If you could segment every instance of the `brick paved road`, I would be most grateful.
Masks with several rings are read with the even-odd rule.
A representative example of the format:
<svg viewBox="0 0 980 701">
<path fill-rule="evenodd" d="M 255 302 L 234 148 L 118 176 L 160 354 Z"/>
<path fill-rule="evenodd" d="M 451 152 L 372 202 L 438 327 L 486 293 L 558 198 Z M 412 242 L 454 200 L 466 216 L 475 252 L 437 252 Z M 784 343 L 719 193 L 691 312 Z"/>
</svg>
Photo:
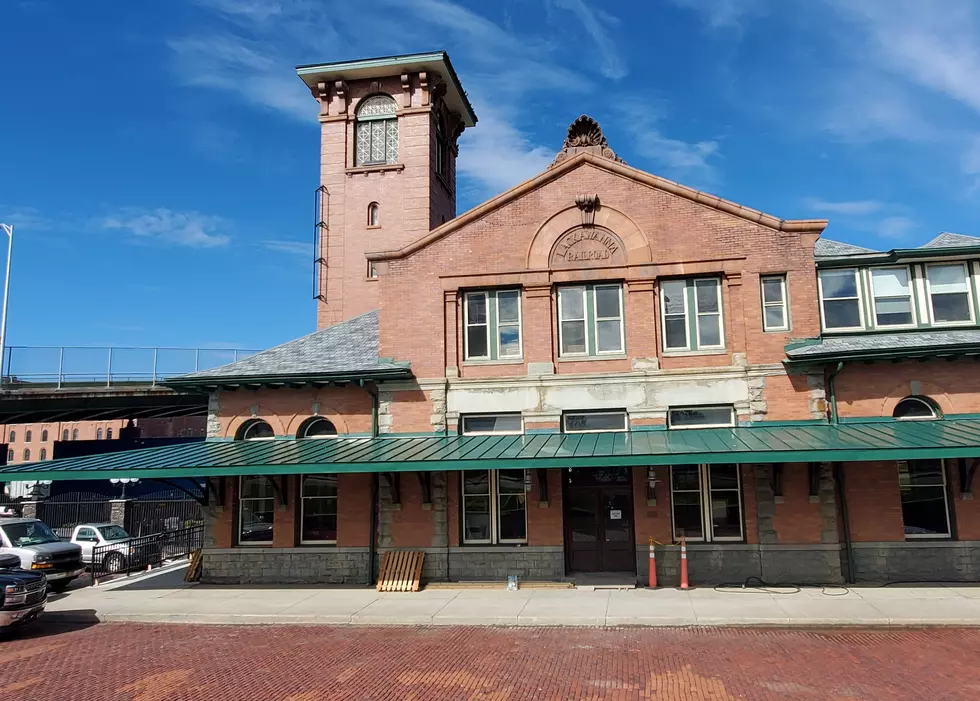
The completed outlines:
<svg viewBox="0 0 980 701">
<path fill-rule="evenodd" d="M 561 629 L 321 627 L 246 627 L 110 624 L 71 629 L 43 623 L 28 634 L 0 642 L 0 699 L 15 701 L 208 700 L 310 701 L 362 699 L 515 701 L 519 699 L 646 699 L 712 701 L 735 699 L 814 700 L 980 699 L 980 630 L 968 629 L 815 632 L 700 629 Z"/>
</svg>

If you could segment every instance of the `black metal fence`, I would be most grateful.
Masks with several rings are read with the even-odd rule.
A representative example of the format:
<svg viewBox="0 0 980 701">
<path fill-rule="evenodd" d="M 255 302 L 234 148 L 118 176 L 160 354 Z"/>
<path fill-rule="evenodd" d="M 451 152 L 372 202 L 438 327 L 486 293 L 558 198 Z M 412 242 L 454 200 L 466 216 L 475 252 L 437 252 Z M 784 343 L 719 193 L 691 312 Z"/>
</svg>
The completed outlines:
<svg viewBox="0 0 980 701">
<path fill-rule="evenodd" d="M 75 492 L 57 496 L 38 503 L 38 518 L 49 526 L 59 537 L 70 538 L 74 529 L 78 525 L 89 523 L 105 523 L 110 521 L 111 513 L 111 504 L 105 495 L 88 492 Z"/>
<path fill-rule="evenodd" d="M 200 526 L 204 523 L 203 508 L 199 502 L 188 497 L 178 490 L 170 490 L 137 497 L 130 506 L 129 521 L 126 528 L 134 537 Z"/>
<path fill-rule="evenodd" d="M 168 560 L 174 560 L 189 556 L 195 550 L 203 546 L 204 526 L 190 527 L 133 538 L 97 546 L 93 550 L 91 569 L 93 581 L 106 576 L 125 573 L 127 576 L 133 572 L 147 569 L 161 564 Z"/>
</svg>

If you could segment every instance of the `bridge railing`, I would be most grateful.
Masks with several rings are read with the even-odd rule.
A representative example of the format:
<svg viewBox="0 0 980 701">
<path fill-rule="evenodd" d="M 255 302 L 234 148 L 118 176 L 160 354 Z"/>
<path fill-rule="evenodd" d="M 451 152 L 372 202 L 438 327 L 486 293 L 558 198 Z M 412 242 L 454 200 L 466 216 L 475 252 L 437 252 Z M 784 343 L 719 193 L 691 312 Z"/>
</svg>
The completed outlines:
<svg viewBox="0 0 980 701">
<path fill-rule="evenodd" d="M 216 348 L 136 347 L 46 346 L 10 346 L 5 349 L 3 372 L 0 384 L 4 389 L 26 388 L 33 386 L 57 387 L 107 386 L 133 384 L 155 385 L 162 380 L 187 373 L 211 369 L 236 361 L 254 354 L 256 350 Z"/>
</svg>

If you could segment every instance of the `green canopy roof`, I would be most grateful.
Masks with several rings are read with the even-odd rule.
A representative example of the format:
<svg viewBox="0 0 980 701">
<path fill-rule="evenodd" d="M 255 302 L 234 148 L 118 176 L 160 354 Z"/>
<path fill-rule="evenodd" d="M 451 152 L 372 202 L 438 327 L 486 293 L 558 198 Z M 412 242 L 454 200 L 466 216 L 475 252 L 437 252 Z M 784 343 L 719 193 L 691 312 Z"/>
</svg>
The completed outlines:
<svg viewBox="0 0 980 701">
<path fill-rule="evenodd" d="M 372 438 L 344 438 L 328 440 L 290 439 L 245 442 L 211 441 L 8 466 L 0 471 L 0 480 L 103 479 L 113 477 L 165 478 L 236 475 L 523 468 L 597 467 L 615 465 L 639 466 L 688 463 L 848 461 L 980 456 L 980 420 L 974 419 L 928 421 L 887 421 L 878 423 L 782 425 L 622 433 L 561 434 Z"/>
</svg>

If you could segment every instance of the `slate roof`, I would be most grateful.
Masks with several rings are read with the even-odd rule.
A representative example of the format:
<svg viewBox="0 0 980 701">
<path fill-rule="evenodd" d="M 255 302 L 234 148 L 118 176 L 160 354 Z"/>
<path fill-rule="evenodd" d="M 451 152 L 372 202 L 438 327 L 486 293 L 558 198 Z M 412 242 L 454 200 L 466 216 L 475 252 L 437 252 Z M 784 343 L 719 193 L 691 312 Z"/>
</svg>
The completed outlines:
<svg viewBox="0 0 980 701">
<path fill-rule="evenodd" d="M 226 365 L 173 378 L 167 384 L 186 385 L 205 380 L 229 380 L 233 379 L 319 376 L 326 377 L 382 374 L 411 375 L 407 363 L 397 363 L 379 357 L 378 311 L 375 310 Z"/>
<path fill-rule="evenodd" d="M 957 350 L 971 350 L 980 353 L 980 328 L 942 331 L 921 331 L 887 334 L 870 334 L 847 336 L 826 336 L 813 342 L 791 343 L 785 348 L 789 361 L 801 361 L 811 359 L 831 359 L 852 357 L 903 356 L 924 356 Z"/>
<path fill-rule="evenodd" d="M 814 247 L 814 255 L 818 258 L 834 258 L 842 256 L 857 255 L 876 253 L 874 250 L 855 245 L 824 238 L 818 238 Z"/>
<path fill-rule="evenodd" d="M 948 232 L 943 232 L 922 246 L 920 248 L 943 248 L 973 246 L 980 246 L 980 237 L 966 235 Z"/>
</svg>

